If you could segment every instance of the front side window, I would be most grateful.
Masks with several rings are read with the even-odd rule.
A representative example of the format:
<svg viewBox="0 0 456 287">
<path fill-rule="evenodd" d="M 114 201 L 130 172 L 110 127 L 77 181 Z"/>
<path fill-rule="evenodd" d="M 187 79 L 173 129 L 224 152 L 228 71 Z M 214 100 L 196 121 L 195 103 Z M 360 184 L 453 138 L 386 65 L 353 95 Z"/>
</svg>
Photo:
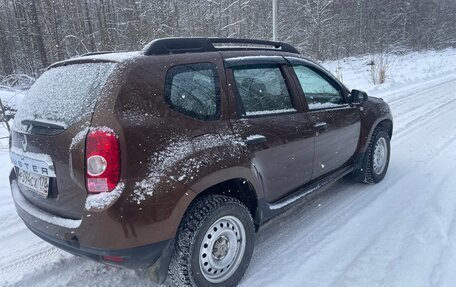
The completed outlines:
<svg viewBox="0 0 456 287">
<path fill-rule="evenodd" d="M 238 67 L 233 70 L 235 82 L 244 111 L 242 112 L 246 116 L 255 116 L 271 114 L 276 114 L 296 111 L 293 106 L 291 98 L 284 78 L 280 69 L 279 65 L 259 65 L 253 66 Z"/>
<path fill-rule="evenodd" d="M 204 63 L 200 64 L 192 64 L 173 66 L 168 72 L 166 77 L 165 92 L 166 101 L 176 111 L 201 120 L 213 120 L 219 118 L 220 102 L 220 89 L 219 80 L 215 65 L 210 63 Z"/>
<path fill-rule="evenodd" d="M 313 70 L 305 66 L 292 66 L 296 74 L 304 93 L 309 109 L 319 109 L 340 107 L 345 105 L 345 102 L 340 91 L 336 88 L 322 76 Z"/>
</svg>

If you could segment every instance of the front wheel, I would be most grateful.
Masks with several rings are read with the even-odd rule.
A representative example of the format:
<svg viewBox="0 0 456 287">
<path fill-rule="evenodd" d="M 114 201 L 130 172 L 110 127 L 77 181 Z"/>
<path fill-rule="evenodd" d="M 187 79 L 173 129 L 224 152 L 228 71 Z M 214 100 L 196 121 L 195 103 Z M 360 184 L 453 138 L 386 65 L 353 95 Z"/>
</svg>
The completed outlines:
<svg viewBox="0 0 456 287">
<path fill-rule="evenodd" d="M 368 149 L 367 158 L 365 162 L 365 177 L 364 181 L 367 183 L 376 183 L 380 182 L 384 178 L 387 171 L 389 165 L 390 155 L 390 139 L 389 135 L 385 129 L 377 128 L 372 136 Z"/>
<path fill-rule="evenodd" d="M 172 258 L 169 270 L 171 281 L 178 286 L 235 286 L 245 273 L 251 258 L 254 242 L 254 226 L 249 210 L 239 201 L 233 198 L 219 195 L 210 195 L 197 200 L 187 211 L 179 228 L 175 246 L 175 252 Z"/>
<path fill-rule="evenodd" d="M 390 148 L 390 137 L 387 130 L 377 127 L 374 131 L 364 158 L 362 164 L 361 168 L 353 172 L 350 177 L 355 180 L 367 183 L 377 183 L 381 181 L 385 176 L 388 169 L 391 149 Z"/>
</svg>

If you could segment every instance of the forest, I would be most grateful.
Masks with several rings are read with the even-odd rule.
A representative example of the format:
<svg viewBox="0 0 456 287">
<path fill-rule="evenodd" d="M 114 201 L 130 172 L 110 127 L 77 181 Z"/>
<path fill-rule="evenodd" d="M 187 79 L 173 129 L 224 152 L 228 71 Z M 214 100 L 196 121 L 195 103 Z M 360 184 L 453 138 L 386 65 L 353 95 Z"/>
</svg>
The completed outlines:
<svg viewBox="0 0 456 287">
<path fill-rule="evenodd" d="M 95 51 L 126 51 L 139 50 L 147 43 L 156 38 L 184 36 L 201 36 L 272 39 L 272 0 L 266 0 L 123 0 L 0 0 L 0 81 L 11 74 L 25 74 L 34 78 L 40 75 L 47 66 L 53 62 Z M 316 60 L 338 59 L 343 57 L 382 52 L 397 53 L 413 50 L 441 49 L 456 46 L 456 0 L 278 0 L 278 40 L 293 44 L 305 55 Z"/>
</svg>

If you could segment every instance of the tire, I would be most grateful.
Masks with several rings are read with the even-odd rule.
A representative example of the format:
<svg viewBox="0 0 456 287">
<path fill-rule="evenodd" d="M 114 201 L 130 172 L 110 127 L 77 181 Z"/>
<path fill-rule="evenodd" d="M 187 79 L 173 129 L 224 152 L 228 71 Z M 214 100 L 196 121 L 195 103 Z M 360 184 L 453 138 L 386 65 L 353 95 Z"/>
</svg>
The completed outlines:
<svg viewBox="0 0 456 287">
<path fill-rule="evenodd" d="M 355 178 L 362 182 L 367 183 L 374 184 L 382 181 L 385 176 L 388 169 L 390 158 L 391 149 L 390 146 L 390 138 L 388 133 L 385 129 L 381 128 L 376 128 L 372 136 L 364 159 L 363 160 L 363 164 L 360 170 L 355 171 Z"/>
<path fill-rule="evenodd" d="M 252 255 L 254 244 L 254 224 L 249 211 L 246 206 L 236 199 L 220 195 L 210 195 L 197 200 L 187 211 L 180 225 L 176 239 L 175 250 L 170 262 L 169 273 L 171 281 L 177 286 L 196 286 L 200 287 L 213 286 L 236 286 L 246 271 Z"/>
<path fill-rule="evenodd" d="M 366 159 L 364 162 L 364 166 L 363 168 L 365 172 L 364 183 L 377 183 L 383 180 L 388 169 L 391 151 L 390 138 L 388 132 L 384 129 L 380 128 L 376 128 L 369 143 L 369 146 L 367 150 Z"/>
</svg>

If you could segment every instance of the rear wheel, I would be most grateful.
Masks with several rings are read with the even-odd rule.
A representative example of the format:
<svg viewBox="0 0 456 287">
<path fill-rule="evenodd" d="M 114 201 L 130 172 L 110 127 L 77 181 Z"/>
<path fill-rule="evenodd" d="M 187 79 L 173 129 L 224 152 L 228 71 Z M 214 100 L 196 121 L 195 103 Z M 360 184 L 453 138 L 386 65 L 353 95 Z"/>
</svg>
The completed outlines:
<svg viewBox="0 0 456 287">
<path fill-rule="evenodd" d="M 235 286 L 245 273 L 251 258 L 254 242 L 254 225 L 249 210 L 239 201 L 233 198 L 219 195 L 211 195 L 200 199 L 191 206 L 184 217 L 177 235 L 174 254 L 169 269 L 169 274 L 172 282 L 178 286 Z"/>
</svg>

